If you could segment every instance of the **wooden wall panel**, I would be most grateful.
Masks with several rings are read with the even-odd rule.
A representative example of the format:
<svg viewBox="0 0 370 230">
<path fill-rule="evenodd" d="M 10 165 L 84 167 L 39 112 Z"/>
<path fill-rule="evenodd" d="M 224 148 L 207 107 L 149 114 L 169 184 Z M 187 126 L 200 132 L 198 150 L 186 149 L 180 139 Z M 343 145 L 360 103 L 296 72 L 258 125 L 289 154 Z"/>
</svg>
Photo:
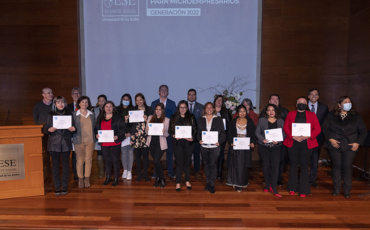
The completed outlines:
<svg viewBox="0 0 370 230">
<path fill-rule="evenodd" d="M 71 102 L 70 90 L 75 86 L 79 86 L 78 49 L 78 27 L 77 0 L 66 1 L 60 0 L 2 0 L 0 3 L 0 96 L 2 100 L 0 107 L 0 125 L 4 125 L 9 110 L 10 114 L 8 124 L 18 125 L 19 124 L 32 124 L 32 113 L 33 105 L 38 101 L 42 99 L 41 93 L 41 89 L 45 87 L 49 87 L 53 89 L 55 95 L 61 95 L 66 97 L 67 101 Z"/>
</svg>

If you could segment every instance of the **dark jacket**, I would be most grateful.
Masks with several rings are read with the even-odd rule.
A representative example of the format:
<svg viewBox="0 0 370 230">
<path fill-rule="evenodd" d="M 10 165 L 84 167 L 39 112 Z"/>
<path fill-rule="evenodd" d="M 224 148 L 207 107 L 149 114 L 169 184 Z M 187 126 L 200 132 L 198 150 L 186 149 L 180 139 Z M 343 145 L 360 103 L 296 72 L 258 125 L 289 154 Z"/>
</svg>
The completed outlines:
<svg viewBox="0 0 370 230">
<path fill-rule="evenodd" d="M 124 121 L 125 121 L 125 116 L 127 116 L 129 111 L 132 110 L 134 110 L 134 107 L 128 108 L 123 108 L 121 105 L 120 107 L 116 107 L 117 112 L 121 117 Z M 131 132 L 131 128 L 133 123 L 129 123 L 129 120 L 127 123 L 125 122 L 125 126 L 126 125 L 125 129 L 125 133 L 129 133 Z"/>
<path fill-rule="evenodd" d="M 226 140 L 226 134 L 224 129 L 224 125 L 221 117 L 214 117 L 212 123 L 211 130 L 209 131 L 218 131 L 218 141 L 220 145 L 224 143 Z M 205 117 L 200 117 L 198 121 L 197 139 L 198 141 L 202 140 L 202 131 L 207 131 L 207 130 L 206 126 L 207 122 Z"/>
<path fill-rule="evenodd" d="M 72 150 L 72 138 L 73 132 L 71 132 L 67 129 L 57 129 L 57 130 L 53 132 L 49 132 L 48 129 L 53 126 L 53 115 L 59 115 L 52 112 L 48 115 L 46 123 L 44 127 L 44 133 L 49 135 L 47 146 L 47 150 L 49 151 L 56 152 L 68 152 Z M 66 107 L 64 116 L 68 115 L 72 117 L 72 113 Z M 72 126 L 75 126 L 75 122 L 73 118 L 72 119 Z"/>
<path fill-rule="evenodd" d="M 168 131 L 171 136 L 175 135 L 175 126 L 192 126 L 192 136 L 193 140 L 196 140 L 197 130 L 197 126 L 195 116 L 192 114 L 190 114 L 191 119 L 191 123 L 189 124 L 188 124 L 184 122 L 180 122 L 179 117 L 176 120 L 175 115 L 171 117 L 169 130 Z M 172 138 L 173 142 L 176 143 L 178 143 L 177 142 L 176 138 Z"/>
<path fill-rule="evenodd" d="M 220 115 L 222 119 L 225 119 L 226 123 L 226 130 L 224 131 L 228 131 L 228 126 L 231 119 L 231 116 L 228 109 L 224 108 L 223 107 L 220 111 Z"/>
<path fill-rule="evenodd" d="M 363 145 L 367 135 L 367 129 L 365 124 L 362 118 L 356 112 L 348 113 L 347 117 L 343 121 L 340 115 L 335 115 L 333 111 L 328 114 L 328 115 L 323 125 L 323 129 L 325 140 L 325 146 L 329 149 L 333 148 L 329 140 L 330 139 L 334 139 L 340 142 L 341 150 L 344 151 L 348 150 L 352 147 L 347 144 L 355 143 L 359 143 L 357 144 Z"/>
<path fill-rule="evenodd" d="M 233 148 L 231 145 L 233 142 L 233 138 L 236 137 L 237 137 L 237 133 L 236 122 L 238 118 L 234 118 L 229 124 L 229 132 L 228 130 L 227 138 L 231 148 Z M 256 128 L 252 119 L 248 118 L 247 119 L 247 136 L 245 136 L 250 138 L 250 143 L 255 143 L 256 141 L 256 137 L 255 132 Z"/>
<path fill-rule="evenodd" d="M 111 124 L 112 129 L 114 132 L 114 136 L 115 136 L 119 137 L 113 142 L 118 143 L 119 143 L 123 141 L 126 137 L 125 136 L 125 126 L 126 128 L 124 121 L 121 116 L 117 113 L 114 113 L 111 119 L 112 119 Z M 98 130 L 101 130 L 101 122 L 103 121 L 97 121 L 95 128 L 95 137 L 98 133 Z"/>
<path fill-rule="evenodd" d="M 268 118 L 264 117 L 263 117 L 261 118 L 260 118 L 257 125 L 255 134 L 259 145 L 266 145 L 266 144 L 262 142 L 266 139 L 265 136 L 265 130 L 268 130 Z M 284 121 L 280 118 L 276 120 L 277 124 L 277 128 L 282 128 L 283 138 L 285 138 L 285 134 L 283 130 L 284 125 Z M 283 142 L 282 141 L 275 145 L 276 146 L 281 146 Z"/>
</svg>

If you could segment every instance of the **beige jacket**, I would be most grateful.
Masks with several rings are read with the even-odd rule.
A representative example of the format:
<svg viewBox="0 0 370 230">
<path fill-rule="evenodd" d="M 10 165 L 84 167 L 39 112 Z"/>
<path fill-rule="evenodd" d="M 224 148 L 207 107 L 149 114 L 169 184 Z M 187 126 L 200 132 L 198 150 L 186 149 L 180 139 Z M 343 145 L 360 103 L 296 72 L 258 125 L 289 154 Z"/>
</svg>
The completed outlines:
<svg viewBox="0 0 370 230">
<path fill-rule="evenodd" d="M 168 130 L 169 128 L 169 123 L 170 119 L 166 117 L 164 121 L 164 135 L 159 137 L 160 144 L 161 150 L 166 150 L 168 148 L 167 143 L 167 139 L 165 138 L 169 136 Z M 149 136 L 148 134 L 146 144 L 148 146 L 150 146 L 151 138 L 150 134 Z M 151 119 L 153 115 L 150 115 L 147 120 L 147 127 L 146 132 L 148 132 L 149 122 Z"/>
</svg>

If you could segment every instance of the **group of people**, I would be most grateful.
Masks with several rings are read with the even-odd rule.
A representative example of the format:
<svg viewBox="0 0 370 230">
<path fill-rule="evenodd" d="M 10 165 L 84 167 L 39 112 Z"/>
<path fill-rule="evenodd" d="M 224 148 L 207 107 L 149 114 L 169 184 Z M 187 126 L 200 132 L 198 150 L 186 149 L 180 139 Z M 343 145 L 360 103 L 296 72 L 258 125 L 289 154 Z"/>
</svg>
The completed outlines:
<svg viewBox="0 0 370 230">
<path fill-rule="evenodd" d="M 364 142 L 367 132 L 366 127 L 362 119 L 352 106 L 350 98 L 346 96 L 340 97 L 330 113 L 327 106 L 318 102 L 320 90 L 310 89 L 307 97 L 298 97 L 296 101 L 296 110 L 290 112 L 280 105 L 280 97 L 276 93 L 270 96 L 268 105 L 264 107 L 259 116 L 253 110 L 253 102 L 249 99 L 244 99 L 233 115 L 225 106 L 223 95 L 216 95 L 213 102 L 208 102 L 203 105 L 196 101 L 196 90 L 192 89 L 188 91 L 187 100 L 182 100 L 177 104 L 168 98 L 169 90 L 167 85 L 160 85 L 159 90 L 159 99 L 154 101 L 148 106 L 145 97 L 142 93 L 135 94 L 134 103 L 130 94 L 124 94 L 118 107 L 104 95 L 98 95 L 96 107 L 92 108 L 89 96 L 81 96 L 80 88 L 73 88 L 72 93 L 73 103 L 67 105 L 65 98 L 58 96 L 54 98 L 51 88 L 42 89 L 43 100 L 34 106 L 34 123 L 44 125 L 45 141 L 46 148 L 52 159 L 55 196 L 68 194 L 69 166 L 70 153 L 73 149 L 72 166 L 79 188 L 90 187 L 90 180 L 93 151 L 97 150 L 100 179 L 105 176 L 104 185 L 116 186 L 119 182 L 121 163 L 123 168 L 122 179 L 132 180 L 132 167 L 135 159 L 137 174 L 136 181 L 150 181 L 148 173 L 149 160 L 148 156 L 150 151 L 154 165 L 154 187 L 166 187 L 166 181 L 161 161 L 162 156 L 166 151 L 166 157 L 168 176 L 176 180 L 175 190 L 181 191 L 182 175 L 185 174 L 185 185 L 188 190 L 192 188 L 190 177 L 191 162 L 193 156 L 195 177 L 201 179 L 199 160 L 203 160 L 206 183 L 205 189 L 214 194 L 216 180 L 222 181 L 222 175 L 226 143 L 228 144 L 226 185 L 231 186 L 240 193 L 248 184 L 248 170 L 252 164 L 252 150 L 257 142 L 264 175 L 264 192 L 270 192 L 277 197 L 281 197 L 277 188 L 283 184 L 282 175 L 286 149 L 290 163 L 289 179 L 287 186 L 290 195 L 297 193 L 303 198 L 311 193 L 310 186 L 319 187 L 316 182 L 319 154 L 323 143 L 328 149 L 332 161 L 333 195 L 340 195 L 342 179 L 344 196 L 349 199 L 352 182 L 352 164 L 360 145 Z M 53 116 L 72 116 L 71 128 L 66 129 L 53 128 Z M 113 130 L 114 136 L 113 142 L 97 143 L 101 130 Z M 293 126 L 300 123 L 309 125 L 309 134 L 302 136 L 293 135 Z M 176 129 L 180 126 L 191 126 L 191 136 L 186 138 L 176 138 Z M 143 122 L 130 122 L 130 112 L 134 110 L 143 110 Z M 267 140 L 266 132 L 276 129 L 281 129 L 282 140 Z M 249 138 L 250 142 L 249 147 L 244 149 L 236 148 L 234 138 Z M 149 135 L 149 127 L 155 123 L 163 124 L 162 135 Z M 217 143 L 205 143 L 204 134 L 212 131 L 217 133 Z M 59 174 L 60 159 L 62 159 L 62 180 Z M 173 156 L 175 159 L 176 171 L 174 171 Z"/>
</svg>

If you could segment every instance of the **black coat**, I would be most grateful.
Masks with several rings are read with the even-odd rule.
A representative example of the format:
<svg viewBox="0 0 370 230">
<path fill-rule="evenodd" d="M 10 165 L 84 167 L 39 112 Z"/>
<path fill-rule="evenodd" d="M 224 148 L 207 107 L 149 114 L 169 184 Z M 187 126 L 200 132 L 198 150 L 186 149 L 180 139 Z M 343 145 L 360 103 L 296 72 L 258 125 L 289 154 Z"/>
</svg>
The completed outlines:
<svg viewBox="0 0 370 230">
<path fill-rule="evenodd" d="M 115 139 L 115 143 L 119 143 L 123 141 L 126 137 L 125 136 L 125 128 L 126 128 L 124 120 L 118 113 L 114 113 L 111 119 L 112 119 L 111 123 L 111 127 L 114 132 L 114 136 L 118 137 L 116 141 Z M 95 128 L 95 136 L 98 134 L 98 130 L 101 130 L 101 122 L 103 121 L 97 121 Z"/>
<path fill-rule="evenodd" d="M 333 147 L 328 139 L 334 139 L 340 142 L 341 150 L 344 151 L 348 150 L 351 147 L 347 145 L 353 143 L 357 143 L 363 145 L 366 138 L 367 132 L 366 126 L 363 120 L 358 113 L 354 112 L 348 113 L 347 117 L 343 121 L 340 115 L 335 115 L 334 112 L 330 112 L 327 116 L 322 128 L 324 133 L 325 141 L 325 146 L 330 149 Z"/>
<path fill-rule="evenodd" d="M 226 123 L 226 130 L 224 131 L 228 131 L 228 125 L 231 119 L 231 116 L 228 109 L 224 108 L 221 108 L 220 113 L 222 119 L 225 119 Z"/>
<path fill-rule="evenodd" d="M 225 133 L 223 121 L 221 117 L 214 117 L 212 123 L 211 130 L 209 131 L 218 131 L 218 141 L 220 145 L 221 146 L 226 140 L 226 133 Z M 207 130 L 206 126 L 207 122 L 205 117 L 200 117 L 198 121 L 197 140 L 200 141 L 202 136 L 202 131 L 207 131 Z"/>
<path fill-rule="evenodd" d="M 46 123 L 44 127 L 44 133 L 49 135 L 47 146 L 47 150 L 49 151 L 56 152 L 68 152 L 72 150 L 72 138 L 73 132 L 71 132 L 67 129 L 57 129 L 57 130 L 53 132 L 49 132 L 48 129 L 53 126 L 53 116 L 56 115 L 61 116 L 52 112 L 48 115 Z M 70 115 L 72 118 L 72 113 L 66 107 L 64 116 Z M 75 122 L 73 118 L 72 121 L 72 126 L 75 126 Z"/>
</svg>

